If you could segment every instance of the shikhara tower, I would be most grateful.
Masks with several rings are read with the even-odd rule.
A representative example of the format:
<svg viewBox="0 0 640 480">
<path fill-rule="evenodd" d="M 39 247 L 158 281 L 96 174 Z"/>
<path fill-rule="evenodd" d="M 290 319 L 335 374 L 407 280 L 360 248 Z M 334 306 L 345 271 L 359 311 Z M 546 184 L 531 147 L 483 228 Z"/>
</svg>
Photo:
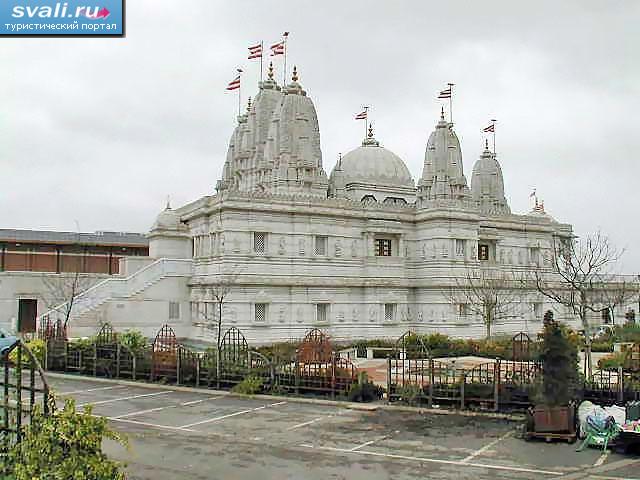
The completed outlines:
<svg viewBox="0 0 640 480">
<path fill-rule="evenodd" d="M 553 241 L 572 238 L 571 227 L 537 211 L 526 215 L 512 214 L 505 196 L 502 172 L 495 154 L 485 148 L 474 165 L 470 186 L 465 177 L 461 144 L 453 125 L 441 115 L 432 132 L 415 142 L 426 146 L 422 173 L 416 184 L 403 159 L 381 144 L 371 128 L 357 145 L 337 161 L 328 179 L 323 165 L 318 118 L 312 98 L 301 85 L 296 68 L 288 86 L 277 85 L 272 67 L 244 114 L 238 117 L 216 192 L 174 210 L 166 208 L 150 229 L 150 258 L 129 264 L 127 282 L 107 280 L 92 292 L 97 296 L 92 306 L 77 308 L 72 324 L 77 334 L 90 334 L 98 321 L 108 320 L 118 328 L 132 328 L 131 317 L 136 319 L 135 326 L 152 335 L 162 323 L 169 323 L 179 336 L 213 342 L 214 333 L 209 324 L 217 313 L 209 288 L 224 279 L 234 282 L 223 308 L 223 324 L 240 328 L 251 342 L 268 342 L 300 337 L 311 327 L 322 328 L 335 338 L 397 337 L 409 329 L 419 332 L 439 332 L 459 336 L 483 336 L 485 329 L 482 321 L 442 293 L 458 286 L 469 271 L 511 272 L 550 267 Z M 539 329 L 543 310 L 551 307 L 534 291 L 523 290 L 519 311 L 493 328 L 496 333 Z"/>
<path fill-rule="evenodd" d="M 273 69 L 270 65 L 268 79 L 260 84 L 260 88 L 253 104 L 249 104 L 246 114 L 238 117 L 238 124 L 231 139 L 222 181 L 218 184 L 218 191 L 222 192 L 232 190 L 247 192 L 255 191 L 268 193 L 308 195 L 325 198 L 328 184 L 326 174 L 322 166 L 322 154 L 320 148 L 320 134 L 317 116 L 314 104 L 300 84 L 296 67 L 294 67 L 292 82 L 282 89 L 273 81 Z"/>
</svg>

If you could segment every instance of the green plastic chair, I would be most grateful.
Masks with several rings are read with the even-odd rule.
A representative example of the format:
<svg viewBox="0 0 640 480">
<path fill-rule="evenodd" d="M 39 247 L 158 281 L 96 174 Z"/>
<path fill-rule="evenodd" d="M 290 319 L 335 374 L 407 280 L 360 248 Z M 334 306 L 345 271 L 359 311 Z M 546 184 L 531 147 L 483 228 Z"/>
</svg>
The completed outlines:
<svg viewBox="0 0 640 480">
<path fill-rule="evenodd" d="M 606 451 L 609 441 L 617 437 L 621 430 L 612 417 L 608 417 L 604 423 L 604 425 L 600 426 L 595 422 L 586 421 L 585 426 L 586 437 L 576 451 L 579 452 L 583 450 L 586 446 L 603 446 L 603 451 Z"/>
</svg>

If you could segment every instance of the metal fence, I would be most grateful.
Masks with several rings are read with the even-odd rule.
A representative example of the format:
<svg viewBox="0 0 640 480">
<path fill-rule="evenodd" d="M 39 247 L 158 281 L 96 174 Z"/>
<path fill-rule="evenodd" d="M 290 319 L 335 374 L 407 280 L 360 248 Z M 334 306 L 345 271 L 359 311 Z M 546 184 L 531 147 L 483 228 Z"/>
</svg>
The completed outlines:
<svg viewBox="0 0 640 480">
<path fill-rule="evenodd" d="M 15 343 L 7 348 L 0 357 L 0 364 L 2 371 L 0 378 L 0 387 L 2 391 L 0 402 L 0 475 L 4 464 L 4 458 L 9 448 L 21 440 L 23 432 L 23 426 L 29 424 L 38 405 L 43 415 L 48 415 L 55 406 L 52 401 L 49 388 L 43 371 L 37 359 L 33 353 L 19 338 Z"/>
<path fill-rule="evenodd" d="M 390 402 L 400 400 L 431 406 L 435 404 L 453 405 L 462 408 L 474 406 L 495 409 L 520 409 L 528 407 L 535 403 L 535 394 L 542 380 L 542 362 L 532 358 L 535 347 L 528 336 L 522 333 L 515 335 L 512 340 L 512 358 L 507 360 L 498 358 L 466 367 L 462 366 L 459 359 L 436 359 L 418 336 L 409 330 L 397 340 L 394 351 L 387 358 L 387 388 Z M 640 370 L 635 363 L 639 346 L 635 344 L 631 349 L 625 367 L 600 371 L 576 386 L 578 398 L 604 404 L 623 403 L 627 401 L 640 399 Z"/>
<path fill-rule="evenodd" d="M 69 341 L 61 328 L 48 328 L 53 334 L 46 342 L 45 363 L 47 369 L 88 375 L 200 387 L 229 389 L 253 376 L 261 381 L 263 392 L 329 396 L 345 396 L 357 379 L 357 369 L 349 358 L 339 356 L 327 335 L 318 329 L 309 330 L 290 357 L 268 357 L 250 348 L 242 332 L 233 326 L 225 332 L 218 347 L 196 352 L 180 344 L 173 330 L 167 324 L 161 328 L 150 345 L 132 350 L 122 342 L 119 335 L 108 324 L 103 326 L 92 341 Z M 522 409 L 531 405 L 542 378 L 542 363 L 534 358 L 535 346 L 526 334 L 514 335 L 510 359 L 493 358 L 466 363 L 460 358 L 435 358 L 419 336 L 409 331 L 399 338 L 387 356 L 386 387 L 389 401 L 404 401 L 431 406 L 438 404 L 458 407 L 500 410 Z M 578 397 L 608 404 L 640 398 L 640 371 L 626 367 L 615 370 L 603 370 L 578 386 Z"/>
<path fill-rule="evenodd" d="M 180 344 L 173 330 L 168 325 L 162 326 L 150 346 L 133 351 L 121 342 L 118 334 L 106 323 L 92 341 L 70 341 L 66 338 L 53 336 L 47 340 L 46 365 L 49 370 L 77 373 L 86 375 L 212 388 L 230 388 L 242 382 L 248 377 L 256 377 L 262 381 L 262 391 L 271 391 L 321 395 L 334 397 L 346 394 L 357 379 L 356 370 L 350 360 L 339 357 L 325 334 L 316 329 L 309 331 L 298 347 L 295 356 L 289 359 L 275 361 L 250 348 L 242 332 L 234 327 L 227 330 L 222 337 L 219 349 L 214 346 L 203 352 L 196 352 Z"/>
</svg>

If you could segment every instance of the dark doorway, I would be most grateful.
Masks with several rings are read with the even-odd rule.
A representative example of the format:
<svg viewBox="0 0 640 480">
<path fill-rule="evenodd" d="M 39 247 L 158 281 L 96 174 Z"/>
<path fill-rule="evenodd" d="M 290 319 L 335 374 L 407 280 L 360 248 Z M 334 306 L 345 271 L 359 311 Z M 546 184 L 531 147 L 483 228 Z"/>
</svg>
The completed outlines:
<svg viewBox="0 0 640 480">
<path fill-rule="evenodd" d="M 18 318 L 18 332 L 26 333 L 35 332 L 36 330 L 37 304 L 37 299 L 19 299 Z"/>
</svg>

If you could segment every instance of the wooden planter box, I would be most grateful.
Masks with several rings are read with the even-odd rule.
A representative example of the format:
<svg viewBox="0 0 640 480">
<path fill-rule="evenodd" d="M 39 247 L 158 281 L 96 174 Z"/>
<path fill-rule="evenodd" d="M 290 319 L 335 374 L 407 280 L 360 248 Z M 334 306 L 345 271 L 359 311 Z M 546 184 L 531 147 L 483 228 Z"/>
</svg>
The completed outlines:
<svg viewBox="0 0 640 480">
<path fill-rule="evenodd" d="M 573 405 L 569 406 L 559 407 L 537 406 L 532 409 L 534 432 L 556 433 L 575 433 L 575 409 Z"/>
<path fill-rule="evenodd" d="M 575 411 L 575 405 L 561 407 L 556 407 L 538 406 L 530 408 L 528 412 L 527 429 L 525 435 L 525 439 L 540 438 L 550 441 L 554 439 L 560 439 L 565 440 L 571 443 L 576 440 Z"/>
</svg>

